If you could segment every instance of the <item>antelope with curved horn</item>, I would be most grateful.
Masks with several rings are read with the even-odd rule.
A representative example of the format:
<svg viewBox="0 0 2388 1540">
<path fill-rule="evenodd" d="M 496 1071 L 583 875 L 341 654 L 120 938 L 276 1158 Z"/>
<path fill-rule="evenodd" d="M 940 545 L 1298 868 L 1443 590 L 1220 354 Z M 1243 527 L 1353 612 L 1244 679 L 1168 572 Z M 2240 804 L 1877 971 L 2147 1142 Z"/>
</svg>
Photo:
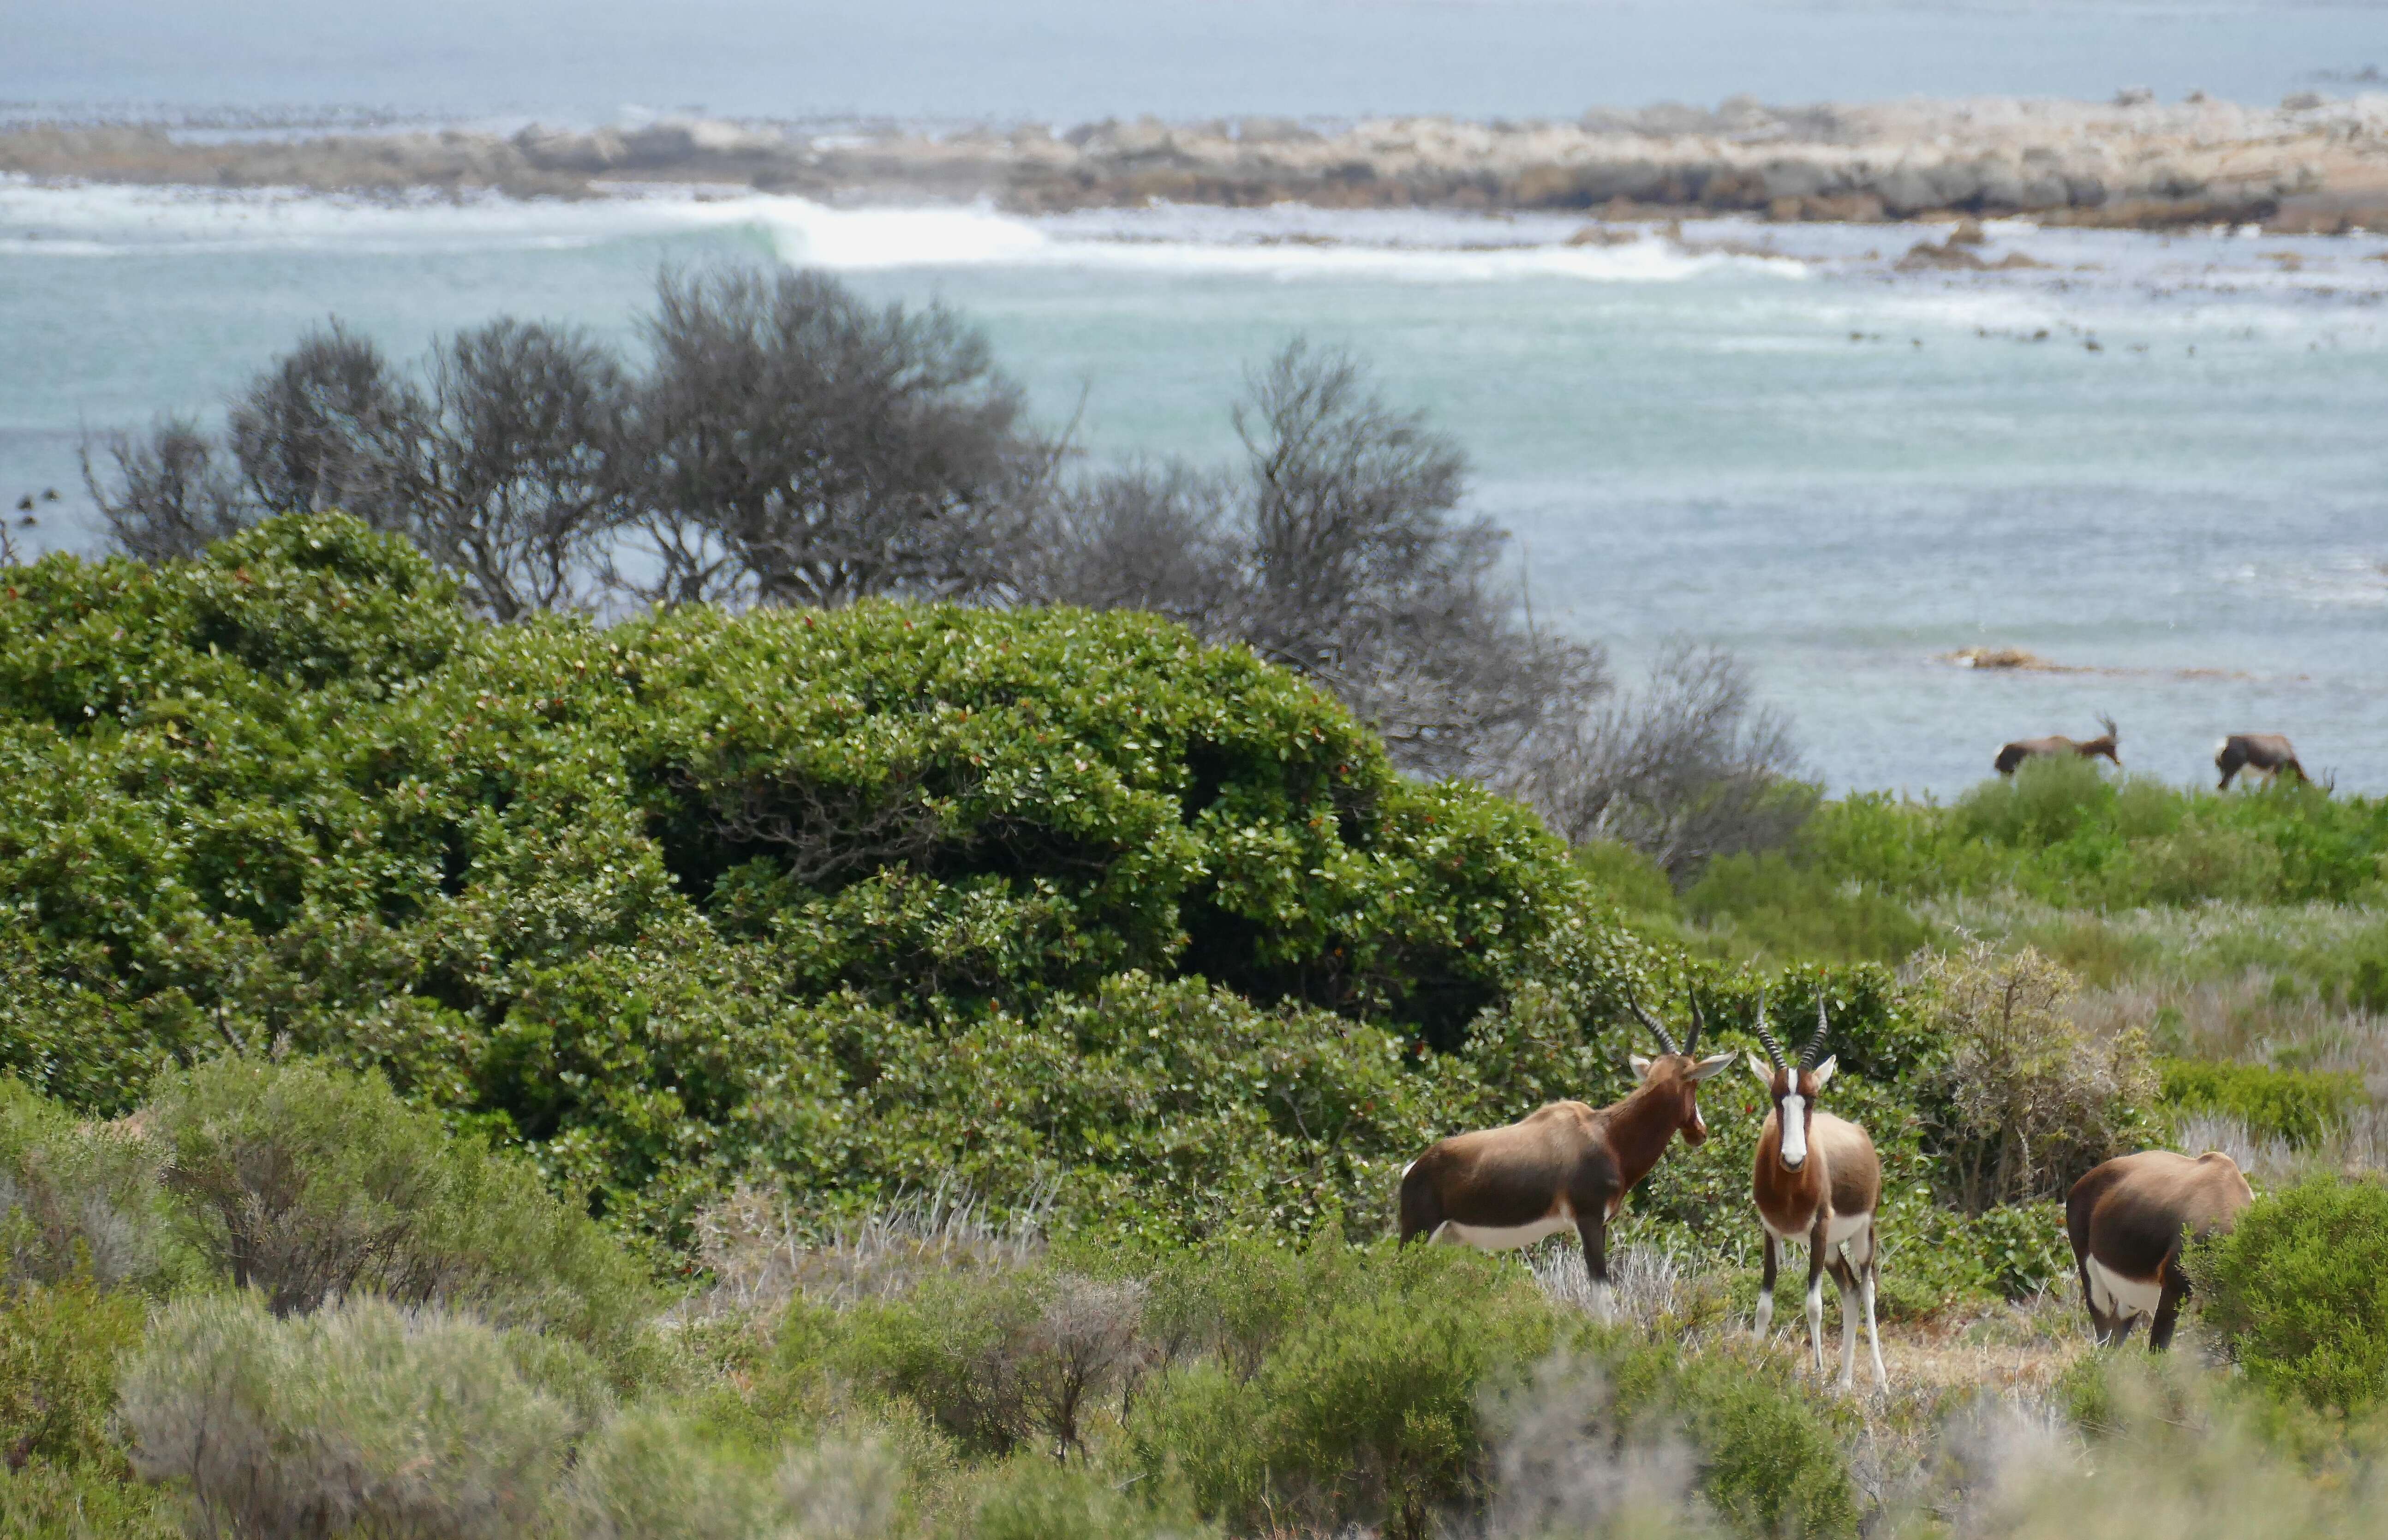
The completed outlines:
<svg viewBox="0 0 2388 1540">
<path fill-rule="evenodd" d="M 1755 1026 L 1772 1066 L 1750 1054 L 1747 1063 L 1773 1101 L 1759 1142 L 1753 1174 L 1753 1192 L 1764 1230 L 1763 1273 L 1754 1330 L 1763 1340 L 1770 1330 L 1781 1245 L 1787 1241 L 1804 1241 L 1808 1254 L 1806 1313 L 1818 1375 L 1823 1376 L 1822 1276 L 1830 1267 L 1842 1305 L 1841 1391 L 1853 1388 L 1858 1313 L 1861 1305 L 1877 1388 L 1887 1388 L 1874 1311 L 1879 1256 L 1875 1217 L 1881 1193 L 1881 1166 L 1874 1147 L 1862 1127 L 1815 1109 L 1815 1098 L 1833 1077 L 1836 1059 L 1818 1060 L 1828 1033 L 1825 1002 L 1819 987 L 1817 1027 L 1795 1065 L 1788 1062 L 1767 1025 L 1762 995 Z"/>
<path fill-rule="evenodd" d="M 2219 790 L 2228 791 L 2233 779 L 2243 770 L 2262 774 L 2269 782 L 2287 772 L 2302 782 L 2308 779 L 2296 757 L 2293 745 L 2285 735 L 2273 733 L 2230 735 L 2217 744 L 2215 763 L 2220 775 Z"/>
<path fill-rule="evenodd" d="M 2067 1228 L 2097 1343 L 2119 1346 L 2141 1315 L 2151 1317 L 2149 1350 L 2166 1351 L 2173 1334 L 2179 1305 L 2190 1290 L 2178 1261 L 2186 1242 L 2230 1229 L 2255 1195 L 2233 1159 L 2217 1151 L 2194 1158 L 2160 1149 L 2115 1158 L 2096 1166 L 2071 1188 L 2066 1202 Z"/>
<path fill-rule="evenodd" d="M 2078 741 L 2059 735 L 2011 742 L 2001 746 L 1994 761 L 1995 770 L 2001 776 L 2012 776 L 2019 766 L 2028 759 L 2071 754 L 2084 757 L 2104 757 L 2119 768 L 2117 726 L 2111 717 L 2099 718 L 2103 732 L 2099 738 Z"/>
<path fill-rule="evenodd" d="M 1572 1228 L 1581 1239 L 1586 1267 L 1605 1316 L 1608 1279 L 1604 1236 L 1624 1196 L 1655 1165 L 1676 1133 L 1694 1147 L 1708 1138 L 1696 1101 L 1697 1086 L 1732 1063 L 1733 1054 L 1696 1057 L 1703 1021 L 1694 1000 L 1689 1032 L 1681 1046 L 1657 1019 L 1631 999 L 1627 1003 L 1663 1050 L 1657 1058 L 1630 1057 L 1640 1084 L 1623 1100 L 1598 1110 L 1575 1100 L 1554 1102 L 1506 1126 L 1459 1134 L 1438 1141 L 1404 1169 L 1399 1192 L 1399 1233 L 1403 1243 L 1418 1237 L 1497 1251 L 1523 1246 Z"/>
</svg>

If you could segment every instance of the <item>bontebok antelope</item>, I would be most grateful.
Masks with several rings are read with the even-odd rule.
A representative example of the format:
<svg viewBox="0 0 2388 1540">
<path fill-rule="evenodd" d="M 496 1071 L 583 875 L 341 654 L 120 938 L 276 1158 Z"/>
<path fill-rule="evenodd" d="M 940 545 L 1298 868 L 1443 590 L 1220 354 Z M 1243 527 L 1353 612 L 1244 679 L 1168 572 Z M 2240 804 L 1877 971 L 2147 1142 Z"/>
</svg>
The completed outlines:
<svg viewBox="0 0 2388 1540">
<path fill-rule="evenodd" d="M 2084 757 L 2104 757 L 2119 768 L 2117 727 L 2111 716 L 2099 718 L 2104 732 L 2098 738 L 2078 741 L 2059 735 L 2011 742 L 2001 746 L 1993 763 L 1999 775 L 2012 775 L 2021 764 L 2031 758 L 2074 755 Z"/>
<path fill-rule="evenodd" d="M 2228 791 L 2233 779 L 2242 770 L 2264 774 L 2269 781 L 2283 773 L 2292 774 L 2301 781 L 2307 779 L 2289 739 L 2281 734 L 2233 734 L 2217 744 L 2215 763 L 2220 774 L 2219 790 Z"/>
<path fill-rule="evenodd" d="M 1399 1193 L 1399 1235 L 1499 1250 L 1523 1246 L 1572 1228 L 1581 1238 L 1584 1260 L 1601 1311 L 1607 1311 L 1608 1276 L 1604 1235 L 1624 1195 L 1655 1165 L 1676 1133 L 1696 1147 L 1708 1137 L 1696 1102 L 1697 1086 L 1733 1063 L 1730 1052 L 1701 1060 L 1696 1056 L 1702 1023 L 1695 1001 L 1686 1037 L 1679 1047 L 1666 1028 L 1637 1003 L 1628 1003 L 1663 1050 L 1658 1058 L 1630 1057 L 1640 1085 L 1620 1101 L 1598 1110 L 1577 1101 L 1555 1101 L 1511 1126 L 1452 1136 L 1435 1144 L 1404 1169 Z"/>
<path fill-rule="evenodd" d="M 2252 1190 L 2232 1158 L 2217 1151 L 2193 1158 L 2168 1151 L 2151 1151 L 2108 1160 L 2079 1179 L 2069 1191 L 2066 1206 L 2067 1228 L 2094 1333 L 2101 1345 L 2122 1343 L 2140 1315 L 2151 1317 L 2149 1346 L 2153 1352 L 2168 1348 L 2179 1306 L 2190 1287 L 2178 1261 L 2186 1241 L 2229 1229 L 2253 1200 Z"/>
<path fill-rule="evenodd" d="M 1875 1150 L 1862 1127 L 1815 1109 L 1815 1100 L 1835 1074 L 1835 1059 L 1818 1060 L 1828 1032 L 1825 1003 L 1819 988 L 1817 1026 L 1796 1064 L 1788 1063 L 1767 1025 L 1763 997 L 1759 1000 L 1756 1028 L 1772 1065 L 1749 1055 L 1749 1066 L 1772 1099 L 1755 1158 L 1752 1190 L 1764 1229 L 1763 1272 L 1754 1332 L 1762 1339 L 1769 1333 L 1782 1243 L 1803 1241 L 1808 1255 L 1806 1313 L 1818 1374 L 1823 1372 L 1822 1276 L 1829 1266 L 1840 1295 L 1843 1325 L 1839 1388 L 1853 1387 L 1857 1316 L 1862 1310 L 1877 1387 L 1887 1387 L 1874 1310 L 1880 1253 L 1875 1220 L 1881 1188 L 1881 1167 Z"/>
</svg>

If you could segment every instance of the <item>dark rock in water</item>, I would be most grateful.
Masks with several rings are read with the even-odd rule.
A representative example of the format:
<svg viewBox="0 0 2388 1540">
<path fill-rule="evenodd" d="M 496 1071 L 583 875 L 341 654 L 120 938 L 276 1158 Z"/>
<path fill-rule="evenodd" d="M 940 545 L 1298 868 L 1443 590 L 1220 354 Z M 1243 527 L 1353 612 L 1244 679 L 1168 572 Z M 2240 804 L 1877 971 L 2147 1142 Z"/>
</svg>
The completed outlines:
<svg viewBox="0 0 2388 1540">
<path fill-rule="evenodd" d="M 41 495 L 41 500 L 45 503 L 53 503 L 60 500 L 60 494 L 55 487 L 44 489 Z"/>
<path fill-rule="evenodd" d="M 1952 241 L 1949 244 L 1937 244 L 1927 241 L 1916 243 L 1895 265 L 1896 271 L 1983 271 L 1988 265 L 1976 253 Z"/>
<path fill-rule="evenodd" d="M 34 506 L 34 498 L 30 493 L 19 498 L 16 508 L 20 512 L 30 512 Z"/>
</svg>

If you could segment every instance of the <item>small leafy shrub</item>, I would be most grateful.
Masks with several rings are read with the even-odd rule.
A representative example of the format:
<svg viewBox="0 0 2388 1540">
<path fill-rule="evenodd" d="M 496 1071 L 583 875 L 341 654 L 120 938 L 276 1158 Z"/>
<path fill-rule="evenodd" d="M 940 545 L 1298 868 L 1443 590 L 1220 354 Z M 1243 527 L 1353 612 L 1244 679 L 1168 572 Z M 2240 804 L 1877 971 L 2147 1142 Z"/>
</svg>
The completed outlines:
<svg viewBox="0 0 2388 1540">
<path fill-rule="evenodd" d="M 87 1470 L 120 1479 L 127 1470 L 124 1453 L 110 1431 L 119 1356 L 140 1343 L 146 1313 L 141 1297 L 123 1291 L 106 1291 L 81 1280 L 57 1284 L 27 1284 L 0 1294 L 0 1461 L 16 1470 L 31 1460 L 65 1470 Z"/>
<path fill-rule="evenodd" d="M 154 1290 L 166 1288 L 184 1260 L 171 1241 L 169 1213 L 158 1182 L 159 1155 L 146 1139 L 122 1127 L 80 1126 L 69 1112 L 6 1076 L 0 1076 L 0 1284 L 30 1279 L 54 1282 L 86 1278 L 103 1284 L 133 1283 Z"/>
<path fill-rule="evenodd" d="M 1009 1461 L 979 1484 L 972 1499 L 967 1533 L 971 1540 L 1141 1540 L 1167 1535 L 1175 1540 L 1196 1540 L 1217 1532 L 1188 1515 L 1164 1511 L 1123 1491 L 1109 1476 L 1079 1467 L 1061 1467 L 1029 1456 Z"/>
<path fill-rule="evenodd" d="M 1597 890 L 1626 913 L 1669 916 L 1678 913 L 1677 895 L 1665 870 L 1640 850 L 1617 839 L 1591 838 L 1573 847 L 1572 859 Z"/>
<path fill-rule="evenodd" d="M 2159 1086 L 2143 1032 L 2136 1028 L 2102 1041 L 2073 1022 L 2064 1010 L 2078 987 L 2072 976 L 2032 948 L 2004 955 L 1986 945 L 1930 960 L 1922 976 L 1933 998 L 1932 1018 L 1948 1049 L 1928 1149 L 1937 1157 L 1946 1193 L 1963 1213 L 1975 1215 L 1998 1205 L 2061 1196 L 2090 1167 L 2140 1143 Z"/>
<path fill-rule="evenodd" d="M 1557 1320 L 1525 1275 L 1504 1261 L 1451 1247 L 1382 1248 L 1322 1264 L 1309 1275 L 1316 1289 L 1305 1311 L 1265 1348 L 1249 1379 L 1216 1362 L 1179 1368 L 1138 1401 L 1134 1437 L 1140 1462 L 1185 1488 L 1198 1511 L 1236 1530 L 1290 1522 L 1330 1531 L 1353 1523 L 1380 1525 L 1388 1534 L 1423 1540 L 1445 1511 L 1480 1497 L 1486 1470 L 1483 1398 L 1505 1381 L 1519 1379 L 1552 1346 Z"/>
<path fill-rule="evenodd" d="M 1001 1455 L 1032 1442 L 1063 1457 L 1083 1447 L 1083 1421 L 1098 1402 L 1130 1386 L 1148 1358 L 1141 1328 L 1146 1287 L 1136 1280 L 1095 1279 L 1065 1269 L 1040 1267 L 977 1276 L 957 1274 L 927 1279 L 907 1298 L 860 1305 L 842 1323 L 847 1341 L 837 1356 L 859 1380 L 909 1401 L 970 1450 Z"/>
<path fill-rule="evenodd" d="M 187 1299 L 169 1308 L 121 1381 L 121 1405 L 136 1470 L 147 1480 L 184 1483 L 209 1533 L 294 1536 L 350 1532 L 502 1539 L 522 1533 L 541 1512 L 563 1465 L 573 1419 L 565 1406 L 530 1388 L 514 1370 L 495 1331 L 476 1322 L 360 1297 L 303 1318 L 276 1319 L 254 1293 Z"/>
<path fill-rule="evenodd" d="M 2010 846 L 2043 846 L 2060 844 L 2089 830 L 2101 813 L 2110 813 L 2118 797 L 2115 784 L 2102 774 L 2096 760 L 2068 754 L 2026 760 L 2013 776 L 1984 781 L 1966 793 L 1953 808 L 1950 823 L 1959 836 Z"/>
<path fill-rule="evenodd" d="M 1617 1416 L 1629 1420 L 1655 1420 L 1679 1427 L 1696 1455 L 1699 1489 L 1713 1508 L 1747 1534 L 1821 1537 L 1856 1534 L 1859 1497 L 1841 1451 L 1841 1438 L 1855 1432 L 1856 1419 L 1799 1385 L 1786 1358 L 1740 1340 L 1730 1340 L 1693 1352 L 1667 1341 L 1622 1342 L 1603 1355 L 1615 1389 Z"/>
<path fill-rule="evenodd" d="M 2352 1415 L 2368 1411 L 2388 1397 L 2388 1187 L 2374 1180 L 2344 1181 L 2321 1177 L 2278 1194 L 2260 1198 L 2241 1215 L 2233 1231 L 2192 1249 L 2191 1274 L 2205 1325 L 2252 1381 L 2281 1397 Z"/>
<path fill-rule="evenodd" d="M 404 1105 L 377 1075 L 349 1074 L 302 1060 L 280 1065 L 226 1057 L 165 1079 L 149 1120 L 167 1154 L 166 1182 L 182 1204 L 191 1242 L 238 1287 L 259 1289 L 276 1314 L 310 1311 L 327 1299 L 365 1288 L 402 1303 L 468 1305 L 501 1322 L 545 1325 L 608 1351 L 626 1350 L 649 1303 L 639 1266 L 604 1231 L 554 1200 L 527 1164 L 450 1133 L 435 1114 Z"/>
<path fill-rule="evenodd" d="M 0 1463 L 0 1534 L 21 1540 L 188 1540 L 181 1500 L 171 1490 L 85 1470 L 30 1460 L 14 1471 Z"/>
<path fill-rule="evenodd" d="M 778 1540 L 783 1535 L 784 1502 L 767 1478 L 722 1457 L 680 1418 L 656 1409 L 632 1409 L 613 1419 L 578 1452 L 565 1500 L 580 1540 Z"/>
<path fill-rule="evenodd" d="M 2299 1145 L 2313 1143 L 2366 1101 L 2362 1078 L 2354 1073 L 2305 1071 L 2167 1057 L 2158 1061 L 2163 1101 L 2178 1114 L 2214 1114 L 2239 1119 L 2255 1135 L 2279 1138 Z"/>
</svg>

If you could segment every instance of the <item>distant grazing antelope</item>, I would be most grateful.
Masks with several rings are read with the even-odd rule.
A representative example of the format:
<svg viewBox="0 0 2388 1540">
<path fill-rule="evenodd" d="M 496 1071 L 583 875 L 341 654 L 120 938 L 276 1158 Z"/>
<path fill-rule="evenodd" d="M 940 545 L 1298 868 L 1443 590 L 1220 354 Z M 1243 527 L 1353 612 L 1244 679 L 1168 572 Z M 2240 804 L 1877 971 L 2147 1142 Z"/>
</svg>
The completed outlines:
<svg viewBox="0 0 2388 1540">
<path fill-rule="evenodd" d="M 1577 1101 L 1555 1101 L 1510 1126 L 1453 1136 L 1437 1142 L 1404 1169 L 1399 1193 L 1399 1237 L 1470 1244 L 1488 1251 L 1520 1247 L 1573 1227 L 1581 1238 L 1586 1267 L 1604 1315 L 1609 1284 L 1604 1236 L 1625 1194 L 1655 1165 L 1677 1132 L 1693 1147 L 1708 1137 L 1696 1102 L 1697 1086 L 1733 1063 L 1730 1051 L 1706 1059 L 1695 1057 L 1703 1022 L 1694 1002 L 1690 1028 L 1682 1046 L 1639 1003 L 1628 1003 L 1663 1049 L 1658 1058 L 1630 1057 L 1640 1085 L 1622 1101 L 1599 1110 Z"/>
<path fill-rule="evenodd" d="M 2118 732 L 2113 718 L 2102 716 L 2099 719 L 2104 732 L 2099 738 L 2078 741 L 2059 735 L 2011 742 L 2001 747 L 1994 763 L 1999 775 L 2011 775 L 2027 759 L 2045 757 L 2059 757 L 2069 753 L 2084 757 L 2102 756 L 2120 768 L 2117 751 Z"/>
<path fill-rule="evenodd" d="M 2262 774 L 2271 781 L 2282 773 L 2293 774 L 2300 782 L 2308 779 L 2297 758 L 2290 740 L 2284 734 L 2267 733 L 2261 734 L 2233 734 L 2218 743 L 2214 761 L 2220 774 L 2219 790 L 2227 791 L 2234 778 L 2243 770 Z"/>
<path fill-rule="evenodd" d="M 2149 1348 L 2160 1352 L 2169 1347 L 2180 1302 L 2190 1288 L 2178 1262 L 2187 1241 L 2231 1228 L 2254 1194 L 2231 1157 L 2216 1151 L 2192 1158 L 2168 1151 L 2151 1151 L 2106 1161 L 2078 1180 L 2069 1191 L 2066 1206 L 2067 1228 L 2096 1339 L 2101 1345 L 2120 1345 L 2140 1316 L 2151 1317 Z"/>
<path fill-rule="evenodd" d="M 1763 1340 L 1770 1329 L 1781 1244 L 1804 1241 L 1808 1256 L 1806 1312 L 1818 1376 L 1823 1376 L 1822 1275 L 1829 1266 L 1841 1299 L 1843 1325 L 1839 1387 L 1846 1392 L 1853 1387 L 1858 1313 L 1861 1305 L 1877 1388 L 1887 1388 L 1874 1311 L 1880 1251 L 1875 1217 L 1881 1192 L 1881 1165 L 1868 1134 L 1856 1125 L 1814 1109 L 1815 1098 L 1835 1074 L 1835 1059 L 1818 1060 L 1829 1029 L 1821 988 L 1816 1029 L 1795 1065 L 1788 1063 L 1768 1026 L 1761 996 L 1756 1027 L 1772 1064 L 1749 1055 L 1748 1065 L 1773 1100 L 1754 1160 L 1753 1192 L 1764 1228 L 1763 1273 L 1754 1330 Z"/>
</svg>

